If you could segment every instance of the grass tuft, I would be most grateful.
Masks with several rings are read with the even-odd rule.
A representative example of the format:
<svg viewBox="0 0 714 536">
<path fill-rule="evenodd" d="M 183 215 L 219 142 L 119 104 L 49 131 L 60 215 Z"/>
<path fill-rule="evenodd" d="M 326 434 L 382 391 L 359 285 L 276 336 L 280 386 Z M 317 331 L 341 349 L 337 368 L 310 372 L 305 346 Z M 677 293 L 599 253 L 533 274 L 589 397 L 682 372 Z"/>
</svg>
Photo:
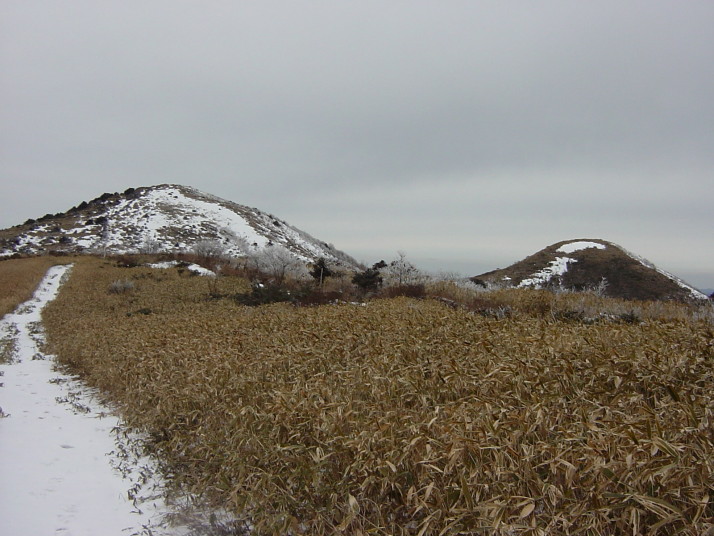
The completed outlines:
<svg viewBox="0 0 714 536">
<path fill-rule="evenodd" d="M 126 279 L 119 279 L 121 280 L 116 280 L 110 283 L 108 287 L 108 292 L 115 294 L 125 294 L 133 291 L 137 287 L 133 281 Z"/>
</svg>

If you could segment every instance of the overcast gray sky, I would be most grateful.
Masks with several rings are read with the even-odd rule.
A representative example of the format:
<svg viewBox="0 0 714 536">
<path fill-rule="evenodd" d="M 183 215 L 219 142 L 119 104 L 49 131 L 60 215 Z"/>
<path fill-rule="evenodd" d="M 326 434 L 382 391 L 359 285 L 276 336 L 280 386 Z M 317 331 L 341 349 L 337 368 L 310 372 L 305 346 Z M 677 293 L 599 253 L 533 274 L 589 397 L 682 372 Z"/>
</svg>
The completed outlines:
<svg viewBox="0 0 714 536">
<path fill-rule="evenodd" d="M 421 268 L 455 270 L 470 275 L 510 264 L 554 242 L 572 238 L 603 238 L 617 243 L 700 287 L 714 287 L 713 206 L 714 174 L 714 1 L 629 1 L 298 1 L 75 0 L 67 1 L 3 0 L 0 4 L 0 228 L 51 212 L 58 212 L 103 193 L 162 183 L 181 183 L 271 213 L 368 263 L 393 258 L 400 249 Z"/>
</svg>

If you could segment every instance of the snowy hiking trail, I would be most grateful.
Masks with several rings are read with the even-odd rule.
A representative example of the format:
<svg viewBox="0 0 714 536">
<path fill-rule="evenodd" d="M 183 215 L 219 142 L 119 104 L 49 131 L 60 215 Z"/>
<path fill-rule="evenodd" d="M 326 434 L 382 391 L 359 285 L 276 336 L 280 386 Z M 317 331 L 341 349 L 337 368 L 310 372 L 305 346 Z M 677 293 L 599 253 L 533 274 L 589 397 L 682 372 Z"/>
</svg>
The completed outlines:
<svg viewBox="0 0 714 536">
<path fill-rule="evenodd" d="M 120 420 L 94 398 L 88 388 L 76 380 L 54 370 L 53 356 L 42 354 L 41 347 L 43 336 L 40 313 L 43 307 L 57 295 L 63 278 L 71 269 L 71 265 L 51 267 L 31 299 L 0 320 L 0 344 L 11 345 L 11 363 L 0 364 L 0 531 L 3 536 L 31 536 L 192 535 L 224 533 L 215 523 L 215 516 L 182 506 L 168 507 L 163 499 L 161 481 L 155 476 L 152 461 L 137 454 L 141 441 L 122 429 Z"/>
</svg>

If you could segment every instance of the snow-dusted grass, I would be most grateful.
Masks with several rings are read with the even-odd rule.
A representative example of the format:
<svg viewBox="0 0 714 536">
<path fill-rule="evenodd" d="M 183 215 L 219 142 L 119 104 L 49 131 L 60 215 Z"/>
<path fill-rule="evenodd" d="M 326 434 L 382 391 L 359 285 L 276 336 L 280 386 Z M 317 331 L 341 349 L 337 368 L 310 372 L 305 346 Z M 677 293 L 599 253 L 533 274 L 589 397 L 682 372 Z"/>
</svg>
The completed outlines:
<svg viewBox="0 0 714 536">
<path fill-rule="evenodd" d="M 159 277 L 145 276 L 147 268 L 121 269 L 95 261 L 78 266 L 60 297 L 48 307 L 46 317 L 52 346 L 67 364 L 121 406 L 130 422 L 146 430 L 181 486 L 214 499 L 252 522 L 256 534 L 466 534 L 669 534 L 702 535 L 714 525 L 714 505 L 710 502 L 714 427 L 711 326 L 682 318 L 671 321 L 639 316 L 591 322 L 560 313 L 556 306 L 584 297 L 583 307 L 596 305 L 602 297 L 515 289 L 499 291 L 491 303 L 512 304 L 506 314 L 476 314 L 459 302 L 404 299 L 374 300 L 361 307 L 338 305 L 298 308 L 283 304 L 249 308 L 228 299 L 207 299 L 205 281 L 168 271 Z M 131 296 L 106 293 L 108 282 L 136 273 L 142 288 Z M 490 293 L 481 293 L 473 299 L 491 300 Z"/>
<path fill-rule="evenodd" d="M 543 316 L 554 319 L 574 319 L 586 322 L 619 321 L 623 319 L 659 322 L 673 322 L 696 323 L 700 321 L 714 325 L 714 303 L 699 303 L 687 304 L 671 301 L 634 301 L 606 297 L 596 288 L 589 291 L 576 292 L 559 289 L 555 291 L 539 289 L 526 289 L 510 287 L 492 290 L 460 284 L 460 282 L 438 281 L 427 285 L 427 294 L 464 309 L 484 314 L 512 313 Z"/>
<path fill-rule="evenodd" d="M 577 262 L 577 260 L 573 258 L 565 256 L 558 256 L 553 260 L 549 262 L 548 266 L 524 279 L 519 283 L 518 287 L 523 288 L 533 288 L 538 289 L 548 286 L 554 280 L 566 273 L 570 264 Z M 588 241 L 572 241 L 561 246 L 555 251 L 560 253 L 571 254 L 575 252 L 590 248 L 601 249 L 606 249 L 605 245 L 599 243 Z"/>
</svg>

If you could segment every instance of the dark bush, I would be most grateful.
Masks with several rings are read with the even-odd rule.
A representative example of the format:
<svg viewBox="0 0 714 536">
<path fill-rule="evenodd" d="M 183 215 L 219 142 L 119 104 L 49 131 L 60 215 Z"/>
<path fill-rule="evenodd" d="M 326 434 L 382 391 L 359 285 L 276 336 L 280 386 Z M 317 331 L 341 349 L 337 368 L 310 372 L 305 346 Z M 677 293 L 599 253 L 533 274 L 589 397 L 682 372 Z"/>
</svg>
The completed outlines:
<svg viewBox="0 0 714 536">
<path fill-rule="evenodd" d="M 148 308 L 142 308 L 135 311 L 126 313 L 126 316 L 129 317 L 136 315 L 148 315 L 153 314 L 153 313 L 152 309 Z"/>
<path fill-rule="evenodd" d="M 382 260 L 371 267 L 361 272 L 356 273 L 352 278 L 352 282 L 365 292 L 375 290 L 382 286 L 383 280 L 380 273 L 381 269 L 386 267 L 388 265 Z"/>
<path fill-rule="evenodd" d="M 303 306 L 312 306 L 332 304 L 344 300 L 344 295 L 338 291 L 324 291 L 320 289 L 313 289 L 307 292 L 301 293 L 295 300 L 296 305 Z"/>
<path fill-rule="evenodd" d="M 237 302 L 244 305 L 253 306 L 282 302 L 292 302 L 296 299 L 292 291 L 283 286 L 271 284 L 266 285 L 260 284 L 254 285 L 250 293 L 240 294 L 235 295 L 234 298 Z"/>
<path fill-rule="evenodd" d="M 572 310 L 564 310 L 560 311 L 555 311 L 553 314 L 553 319 L 566 322 L 569 321 L 580 322 L 584 322 L 588 320 L 586 316 L 582 311 Z"/>
<path fill-rule="evenodd" d="M 633 311 L 623 313 L 619 315 L 618 314 L 618 318 L 621 322 L 629 324 L 634 324 L 638 323 L 642 320 L 637 313 Z"/>
<path fill-rule="evenodd" d="M 115 258 L 116 266 L 124 268 L 131 268 L 139 266 L 142 263 L 138 257 L 127 255 L 120 255 Z"/>
<path fill-rule="evenodd" d="M 338 290 L 325 290 L 312 284 L 303 285 L 293 282 L 280 284 L 274 283 L 263 284 L 259 283 L 253 285 L 251 292 L 232 296 L 236 301 L 244 305 L 255 306 L 272 303 L 285 302 L 300 306 L 314 306 L 330 304 L 348 299 L 350 298 Z"/>
<path fill-rule="evenodd" d="M 320 283 L 324 282 L 325 279 L 333 276 L 333 272 L 331 271 L 327 265 L 327 261 L 324 257 L 320 257 L 313 265 L 309 273 L 314 279 Z"/>
</svg>

